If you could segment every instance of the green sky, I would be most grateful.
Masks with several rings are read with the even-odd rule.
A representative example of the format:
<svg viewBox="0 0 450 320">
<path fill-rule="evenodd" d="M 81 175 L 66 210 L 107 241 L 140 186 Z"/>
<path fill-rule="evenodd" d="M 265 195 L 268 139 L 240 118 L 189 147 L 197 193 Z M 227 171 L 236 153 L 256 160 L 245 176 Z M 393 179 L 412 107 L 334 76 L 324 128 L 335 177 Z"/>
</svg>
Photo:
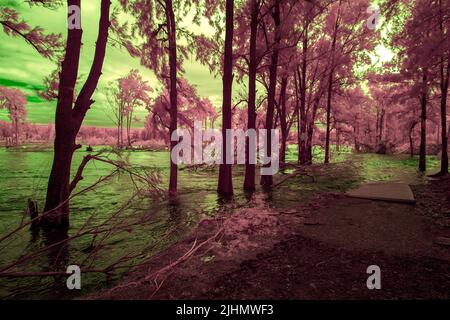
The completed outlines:
<svg viewBox="0 0 450 320">
<path fill-rule="evenodd" d="M 14 38 L 6 36 L 4 32 L 0 30 L 0 85 L 22 89 L 27 95 L 28 122 L 49 124 L 54 121 L 55 103 L 43 100 L 36 94 L 36 90 L 42 89 L 43 78 L 51 73 L 55 68 L 54 62 L 41 57 L 36 51 L 21 38 Z M 140 66 L 139 60 L 131 58 L 126 51 L 108 46 L 102 76 L 97 90 L 94 96 L 95 103 L 88 113 L 84 122 L 85 125 L 100 126 L 114 126 L 106 114 L 107 110 L 106 99 L 104 95 L 105 89 L 109 82 L 125 75 L 132 69 L 139 69 L 144 79 L 148 81 L 154 89 L 160 90 L 161 86 L 151 71 Z M 65 34 L 66 26 L 66 7 L 64 6 L 57 10 L 51 10 L 39 7 L 31 7 L 22 0 L 0 0 L 0 5 L 15 8 L 30 25 L 43 27 L 46 31 Z M 82 10 L 83 43 L 79 74 L 82 78 L 88 73 L 92 60 L 98 27 L 99 12 L 98 8 L 100 1 L 83 1 Z M 220 108 L 222 91 L 221 79 L 212 76 L 207 68 L 194 61 L 186 61 L 184 66 L 186 71 L 185 77 L 196 87 L 200 96 L 210 98 L 216 106 Z M 143 126 L 143 121 L 147 113 L 145 110 L 138 110 L 137 115 L 142 121 L 136 126 Z M 0 110 L 0 119 L 7 120 L 7 112 L 4 110 Z"/>
<path fill-rule="evenodd" d="M 0 30 L 0 85 L 19 88 L 25 92 L 27 96 L 28 121 L 34 123 L 48 124 L 54 122 L 55 102 L 44 101 L 37 95 L 36 91 L 43 88 L 43 78 L 51 73 L 56 67 L 55 63 L 42 57 L 28 44 L 21 38 L 7 37 L 4 32 Z M 156 91 L 161 90 L 161 85 L 156 79 L 153 73 L 147 69 L 140 66 L 139 60 L 131 58 L 125 50 L 108 46 L 102 76 L 97 90 L 93 97 L 96 102 L 87 114 L 84 124 L 94 126 L 114 126 L 107 113 L 108 109 L 107 102 L 104 94 L 109 83 L 125 75 L 132 69 L 139 69 L 142 75 Z M 0 5 L 11 7 L 17 10 L 30 25 L 43 27 L 46 31 L 63 34 L 65 40 L 67 10 L 64 5 L 56 11 L 34 6 L 32 8 L 22 0 L 0 0 Z M 98 29 L 99 9 L 99 0 L 83 1 L 82 10 L 83 44 L 79 74 L 82 81 L 88 73 L 93 57 L 95 41 Z M 186 72 L 185 76 L 191 84 L 195 85 L 200 96 L 209 97 L 218 110 L 221 106 L 222 86 L 221 79 L 211 75 L 208 69 L 195 61 L 185 61 L 184 68 Z M 372 64 L 381 66 L 383 62 L 388 61 L 392 58 L 392 52 L 382 45 L 378 45 L 375 51 L 371 54 Z M 187 17 L 181 24 L 189 27 L 191 31 L 198 33 L 211 33 L 211 27 L 205 22 L 201 27 L 191 24 Z M 142 128 L 147 111 L 143 109 L 136 111 L 136 116 L 142 120 L 134 125 Z M 0 110 L 0 119 L 4 120 L 8 119 L 6 110 Z M 235 82 L 234 89 L 235 94 L 241 90 Z"/>
</svg>

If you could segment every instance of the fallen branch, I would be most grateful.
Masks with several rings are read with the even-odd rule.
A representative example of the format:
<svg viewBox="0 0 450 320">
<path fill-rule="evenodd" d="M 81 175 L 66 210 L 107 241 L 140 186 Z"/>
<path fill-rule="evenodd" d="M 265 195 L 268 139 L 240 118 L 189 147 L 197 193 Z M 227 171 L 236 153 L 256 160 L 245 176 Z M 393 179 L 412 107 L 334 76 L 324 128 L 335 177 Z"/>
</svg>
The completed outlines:
<svg viewBox="0 0 450 320">
<path fill-rule="evenodd" d="M 192 245 L 188 251 L 182 256 L 173 262 L 166 266 L 148 275 L 142 279 L 138 281 L 134 281 L 123 284 L 113 288 L 108 291 L 109 294 L 119 289 L 122 289 L 131 286 L 136 286 L 146 282 L 150 281 L 154 283 L 156 288 L 150 297 L 151 299 L 161 287 L 162 285 L 172 272 L 168 272 L 178 265 L 188 260 L 201 248 L 205 246 L 208 243 L 214 240 L 222 233 L 224 229 L 220 228 L 214 235 L 197 245 L 197 239 L 195 239 Z M 158 283 L 158 277 L 159 277 L 166 272 L 166 276 Z"/>
</svg>

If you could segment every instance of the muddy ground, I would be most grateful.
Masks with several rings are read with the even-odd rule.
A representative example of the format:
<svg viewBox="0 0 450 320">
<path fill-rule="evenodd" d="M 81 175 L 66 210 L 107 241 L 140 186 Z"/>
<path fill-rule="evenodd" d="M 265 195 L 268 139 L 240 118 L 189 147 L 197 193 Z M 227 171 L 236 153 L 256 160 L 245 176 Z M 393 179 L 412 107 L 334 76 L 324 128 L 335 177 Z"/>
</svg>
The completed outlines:
<svg viewBox="0 0 450 320">
<path fill-rule="evenodd" d="M 148 262 L 132 271 L 120 285 L 88 298 L 101 299 L 450 299 L 450 247 L 436 244 L 435 239 L 439 236 L 450 237 L 450 179 L 429 181 L 426 185 L 412 186 L 417 201 L 416 205 L 402 204 L 348 198 L 342 193 L 320 193 L 286 211 L 267 207 L 257 197 L 251 200 L 251 205 L 215 219 L 204 220 L 189 238 L 179 242 Z M 381 268 L 381 290 L 368 290 L 366 283 L 368 276 L 367 267 L 374 264 Z"/>
</svg>

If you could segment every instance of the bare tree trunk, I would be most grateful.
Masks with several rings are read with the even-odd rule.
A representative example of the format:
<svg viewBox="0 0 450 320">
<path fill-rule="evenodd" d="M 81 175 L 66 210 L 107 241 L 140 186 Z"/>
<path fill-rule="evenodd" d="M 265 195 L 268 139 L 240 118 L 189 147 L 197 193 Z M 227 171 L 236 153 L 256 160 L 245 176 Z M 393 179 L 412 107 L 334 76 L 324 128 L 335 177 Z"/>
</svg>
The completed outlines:
<svg viewBox="0 0 450 320">
<path fill-rule="evenodd" d="M 288 131 L 288 126 L 286 116 L 286 96 L 287 82 L 288 78 L 287 77 L 283 77 L 281 82 L 280 95 L 279 113 L 281 133 L 281 144 L 280 157 L 280 161 L 283 165 L 285 162 L 285 158 L 287 145 Z"/>
<path fill-rule="evenodd" d="M 332 44 L 331 51 L 331 55 L 330 72 L 328 80 L 328 94 L 327 98 L 326 121 L 326 131 L 325 152 L 325 156 L 324 163 L 329 163 L 330 153 L 330 129 L 331 107 L 332 96 L 333 76 L 334 70 L 335 52 L 337 36 L 337 32 L 339 27 L 340 11 L 340 2 L 339 5 L 339 9 L 337 14 L 334 28 Z"/>
<path fill-rule="evenodd" d="M 326 131 L 325 152 L 325 156 L 324 163 L 329 163 L 330 154 L 330 131 L 331 109 L 332 89 L 333 73 L 332 71 L 330 72 L 329 81 L 328 93 L 327 102 L 326 123 Z"/>
<path fill-rule="evenodd" d="M 249 83 L 248 106 L 248 130 L 256 129 L 256 83 L 257 65 L 256 46 L 258 26 L 259 0 L 252 0 L 251 5 L 251 23 L 250 27 L 251 31 L 250 38 L 249 70 Z M 249 161 L 250 152 L 249 145 L 249 137 L 246 140 L 246 164 L 245 169 L 244 190 L 249 191 L 255 190 L 255 164 L 250 164 Z M 251 151 L 255 152 L 256 150 Z"/>
<path fill-rule="evenodd" d="M 44 212 L 52 212 L 41 219 L 42 224 L 50 228 L 65 229 L 69 227 L 69 216 L 70 174 L 73 152 L 80 147 L 75 144 L 76 136 L 86 113 L 92 103 L 91 97 L 97 86 L 103 64 L 108 36 L 110 0 L 101 0 L 101 13 L 99 25 L 99 29 L 94 58 L 90 72 L 73 108 L 74 90 L 78 74 L 78 70 L 82 35 L 82 30 L 76 29 L 68 30 L 65 56 L 61 68 L 58 99 L 55 120 L 54 159 L 48 185 Z M 73 5 L 80 6 L 80 0 L 67 0 L 67 6 Z"/>
<path fill-rule="evenodd" d="M 226 24 L 225 37 L 224 60 L 223 85 L 222 123 L 222 162 L 219 169 L 218 189 L 217 190 L 220 195 L 228 196 L 233 194 L 232 175 L 232 165 L 226 163 L 227 153 L 233 150 L 227 150 L 226 136 L 227 138 L 227 129 L 231 129 L 232 117 L 232 94 L 233 72 L 233 44 L 234 22 L 234 0 L 226 0 Z"/>
<path fill-rule="evenodd" d="M 15 137 L 15 145 L 19 145 L 19 119 L 15 119 L 14 123 Z"/>
<path fill-rule="evenodd" d="M 308 40 L 308 33 L 309 23 L 310 22 L 306 21 L 304 26 L 305 34 L 302 45 L 302 54 L 301 75 L 297 68 L 298 75 L 300 82 L 300 124 L 300 138 L 299 136 L 300 146 L 299 158 L 298 160 L 299 164 L 307 164 L 307 147 L 306 136 L 307 128 L 306 105 L 306 86 L 307 66 Z"/>
<path fill-rule="evenodd" d="M 334 26 L 333 42 L 331 46 L 331 59 L 330 74 L 328 78 L 328 85 L 327 108 L 327 125 L 325 141 L 325 158 L 324 162 L 329 164 L 330 160 L 330 135 L 331 105 L 331 101 L 333 92 L 333 84 L 334 62 L 334 52 L 336 48 L 336 42 L 338 25 L 338 21 L 339 17 L 337 17 L 335 27 Z"/>
<path fill-rule="evenodd" d="M 177 92 L 177 55 L 176 32 L 176 25 L 174 13 L 171 0 L 165 0 L 167 27 L 169 35 L 169 55 L 170 77 L 170 116 L 169 135 L 170 135 L 177 130 L 178 107 L 177 100 L 178 95 Z M 169 195 L 174 196 L 177 194 L 177 188 L 178 168 L 176 163 L 170 160 Z M 170 141 L 170 153 L 174 149 L 178 142 L 176 141 Z"/>
<path fill-rule="evenodd" d="M 383 140 L 384 125 L 385 121 L 385 110 L 383 109 L 382 108 L 380 120 L 380 124 L 379 131 L 380 129 L 379 135 L 379 139 L 381 143 Z"/>
<path fill-rule="evenodd" d="M 274 110 L 275 104 L 275 99 L 277 79 L 277 75 L 279 52 L 279 45 L 281 40 L 280 35 L 279 29 L 280 25 L 280 0 L 275 0 L 272 15 L 274 21 L 275 27 L 274 34 L 275 32 L 275 42 L 273 48 L 269 73 L 269 82 L 268 98 L 266 118 L 267 140 L 267 156 L 270 158 L 272 154 L 271 145 L 271 131 L 273 127 Z M 262 175 L 260 184 L 266 187 L 273 185 L 273 179 L 272 175 Z M 270 163 L 264 166 L 270 167 Z"/>
<path fill-rule="evenodd" d="M 299 82 L 297 72 L 294 72 L 295 92 L 296 104 L 295 109 L 296 107 L 296 115 L 297 135 L 297 153 L 298 151 L 297 160 L 297 164 L 300 164 L 300 155 L 302 151 L 301 148 L 301 133 L 300 129 L 301 123 L 300 113 L 299 92 L 299 86 L 298 88 Z"/>
<path fill-rule="evenodd" d="M 117 147 L 120 148 L 120 118 L 118 118 L 117 125 Z"/>
<path fill-rule="evenodd" d="M 306 160 L 305 164 L 309 164 L 308 165 L 312 164 L 312 142 L 314 129 L 314 125 L 318 107 L 319 103 L 319 99 L 316 99 L 313 106 L 313 110 L 311 116 L 311 118 L 307 126 L 306 150 Z"/>
<path fill-rule="evenodd" d="M 447 106 L 447 98 L 449 85 L 450 71 L 450 49 L 448 49 L 447 64 L 445 69 L 445 60 L 442 56 L 440 64 L 440 70 L 441 106 L 440 110 L 441 124 L 441 165 L 440 174 L 445 176 L 448 172 L 449 167 L 448 160 L 448 146 L 447 123 L 447 114 L 446 110 Z M 442 7 L 442 0 L 439 1 L 440 11 L 440 26 L 441 34 L 444 34 L 443 16 Z M 447 41 L 450 46 L 450 36 L 447 31 Z"/>
<path fill-rule="evenodd" d="M 340 150 L 340 134 L 339 129 L 336 128 L 335 133 L 336 131 L 336 151 L 339 152 Z"/>
<path fill-rule="evenodd" d="M 381 111 L 377 110 L 376 119 L 376 146 L 378 146 L 380 142 L 379 136 L 379 132 L 380 116 L 380 112 Z"/>
<path fill-rule="evenodd" d="M 414 126 L 411 126 L 409 133 L 409 137 L 410 151 L 410 156 L 411 158 L 415 155 L 414 154 L 413 138 L 412 135 Z"/>
<path fill-rule="evenodd" d="M 423 88 L 422 87 L 421 108 L 421 133 L 420 148 L 419 169 L 422 173 L 426 171 L 426 130 L 427 108 L 427 99 L 428 93 L 427 78 L 426 69 L 423 74 L 422 82 Z"/>
</svg>

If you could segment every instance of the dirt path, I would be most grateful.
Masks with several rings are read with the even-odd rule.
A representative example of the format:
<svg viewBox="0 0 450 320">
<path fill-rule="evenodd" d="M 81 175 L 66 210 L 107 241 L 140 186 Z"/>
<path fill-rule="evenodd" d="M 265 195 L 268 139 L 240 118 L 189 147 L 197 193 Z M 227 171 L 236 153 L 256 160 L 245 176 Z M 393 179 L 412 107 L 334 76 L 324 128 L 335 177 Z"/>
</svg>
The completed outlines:
<svg viewBox="0 0 450 320">
<path fill-rule="evenodd" d="M 433 244 L 435 236 L 450 236 L 450 229 L 442 224 L 446 211 L 438 219 L 429 217 L 425 208 L 431 197 L 438 197 L 447 206 L 446 188 L 438 186 L 414 190 L 418 201 L 416 206 L 347 198 L 343 195 L 321 194 L 312 200 L 286 212 L 281 212 L 264 207 L 256 198 L 253 208 L 242 209 L 219 221 L 205 220 L 191 237 L 168 249 L 144 266 L 136 269 L 124 283 L 96 297 L 119 299 L 344 299 L 413 299 L 450 298 L 450 248 Z M 382 290 L 368 290 L 366 285 L 367 275 L 366 270 L 369 265 L 379 265 L 382 275 Z M 193 243 L 202 244 L 188 259 L 175 263 L 183 254 L 194 248 Z M 317 202 L 324 205 L 318 210 Z M 219 231 L 221 235 L 210 238 Z M 163 269 L 159 274 L 154 272 Z M 162 269 L 171 264 L 170 268 Z"/>
</svg>

